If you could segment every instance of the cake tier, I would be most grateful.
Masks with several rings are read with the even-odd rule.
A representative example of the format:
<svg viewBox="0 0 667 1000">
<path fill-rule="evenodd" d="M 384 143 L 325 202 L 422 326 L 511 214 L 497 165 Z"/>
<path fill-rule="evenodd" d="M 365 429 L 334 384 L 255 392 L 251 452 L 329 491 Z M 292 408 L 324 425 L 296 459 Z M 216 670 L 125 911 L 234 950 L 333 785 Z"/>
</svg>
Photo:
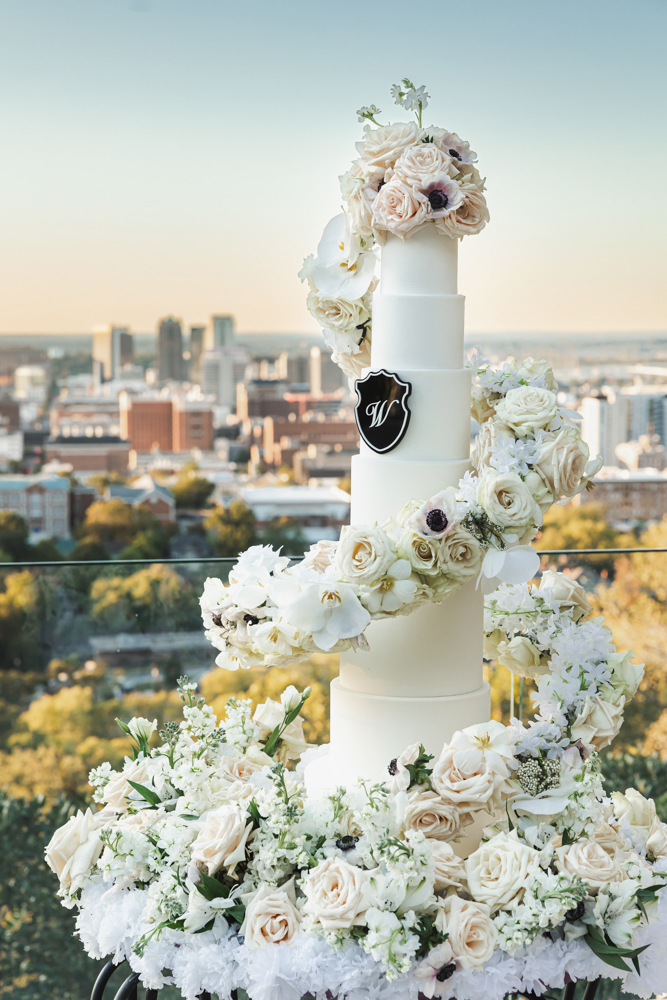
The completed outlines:
<svg viewBox="0 0 667 1000">
<path fill-rule="evenodd" d="M 373 369 L 383 368 L 398 372 L 404 369 L 460 369 L 464 356 L 464 312 L 465 298 L 461 295 L 399 295 L 376 291 L 373 298 Z"/>
<path fill-rule="evenodd" d="M 381 279 L 379 291 L 386 294 L 411 296 L 422 295 L 453 295 L 457 293 L 458 241 L 442 234 L 432 225 L 426 225 L 415 231 L 410 238 L 403 240 L 391 234 L 387 236 L 381 252 Z"/>
<path fill-rule="evenodd" d="M 387 765 L 412 743 L 422 743 L 427 751 L 437 758 L 443 746 L 457 730 L 487 720 L 490 713 L 490 687 L 483 681 L 478 690 L 467 694 L 441 697 L 393 697 L 355 692 L 345 689 L 338 678 L 331 683 L 331 750 L 329 756 L 315 761 L 305 769 L 306 786 L 311 794 L 321 795 L 341 784 L 350 784 L 360 777 L 375 780 L 388 780 Z M 414 643 L 413 657 L 419 650 L 418 634 Z"/>
<path fill-rule="evenodd" d="M 456 486 L 470 466 L 469 458 L 450 461 L 419 461 L 393 459 L 396 450 L 389 456 L 362 454 L 353 456 L 351 462 L 352 493 L 351 514 L 351 524 L 383 523 L 387 518 L 395 517 L 402 506 L 411 499 L 426 500 L 449 486 Z"/>
</svg>

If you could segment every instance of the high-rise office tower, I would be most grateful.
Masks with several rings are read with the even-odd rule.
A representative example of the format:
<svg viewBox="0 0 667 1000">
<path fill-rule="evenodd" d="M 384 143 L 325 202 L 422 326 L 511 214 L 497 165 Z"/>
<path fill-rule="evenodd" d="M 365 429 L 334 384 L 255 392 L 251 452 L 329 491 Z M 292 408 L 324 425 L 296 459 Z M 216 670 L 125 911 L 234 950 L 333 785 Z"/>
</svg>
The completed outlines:
<svg viewBox="0 0 667 1000">
<path fill-rule="evenodd" d="M 124 363 L 131 362 L 133 357 L 132 338 L 126 327 L 119 327 L 112 325 L 94 327 L 93 333 L 93 348 L 92 355 L 94 361 L 100 362 L 104 380 L 110 380 L 119 376 L 121 368 Z"/>
<path fill-rule="evenodd" d="M 180 321 L 171 316 L 160 320 L 158 331 L 157 359 L 158 375 L 159 381 L 174 380 L 182 380 L 184 373 L 182 328 Z"/>
<path fill-rule="evenodd" d="M 205 327 L 200 325 L 192 326 L 190 328 L 188 349 L 190 355 L 188 371 L 190 380 L 194 382 L 199 382 L 201 377 L 201 356 L 203 351 Z"/>
<path fill-rule="evenodd" d="M 210 318 L 206 328 L 204 340 L 204 349 L 211 350 L 218 348 L 234 346 L 234 317 L 230 315 L 213 315 Z"/>
</svg>

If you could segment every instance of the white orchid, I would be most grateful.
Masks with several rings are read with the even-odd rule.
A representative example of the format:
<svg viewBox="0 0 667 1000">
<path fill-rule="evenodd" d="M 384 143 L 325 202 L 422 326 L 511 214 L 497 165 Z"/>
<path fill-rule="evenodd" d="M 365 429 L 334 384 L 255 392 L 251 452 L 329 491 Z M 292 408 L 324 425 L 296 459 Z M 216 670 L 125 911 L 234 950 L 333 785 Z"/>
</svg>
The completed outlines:
<svg viewBox="0 0 667 1000">
<path fill-rule="evenodd" d="M 287 621 L 275 619 L 248 626 L 248 634 L 257 648 L 263 652 L 270 654 L 286 655 L 292 653 L 292 640 L 296 640 L 297 629 Z"/>
<path fill-rule="evenodd" d="M 515 765 L 514 749 L 516 737 L 512 729 L 495 720 L 490 720 L 454 733 L 448 745 L 455 750 L 453 764 L 464 773 L 474 773 L 482 769 L 482 762 L 495 773 L 504 777 L 508 776 L 510 768 Z"/>
<path fill-rule="evenodd" d="M 409 603 L 414 599 L 417 588 L 417 584 L 411 579 L 412 569 L 410 562 L 404 559 L 398 559 L 389 568 L 385 576 L 377 586 L 364 592 L 364 603 L 371 613 L 385 612 L 390 613 L 395 612 L 404 605 Z"/>
<path fill-rule="evenodd" d="M 283 609 L 283 618 L 297 628 L 310 633 L 316 645 L 324 651 L 331 649 L 339 639 L 347 639 L 359 635 L 370 622 L 370 614 L 361 604 L 356 593 L 356 588 L 334 580 L 306 585 L 297 598 Z"/>
<path fill-rule="evenodd" d="M 352 301 L 360 299 L 367 293 L 374 276 L 376 259 L 373 253 L 361 251 L 359 240 L 354 238 L 346 215 L 342 213 L 332 218 L 325 228 L 317 250 L 317 255 L 310 268 L 310 275 L 320 295 L 340 297 Z"/>
</svg>

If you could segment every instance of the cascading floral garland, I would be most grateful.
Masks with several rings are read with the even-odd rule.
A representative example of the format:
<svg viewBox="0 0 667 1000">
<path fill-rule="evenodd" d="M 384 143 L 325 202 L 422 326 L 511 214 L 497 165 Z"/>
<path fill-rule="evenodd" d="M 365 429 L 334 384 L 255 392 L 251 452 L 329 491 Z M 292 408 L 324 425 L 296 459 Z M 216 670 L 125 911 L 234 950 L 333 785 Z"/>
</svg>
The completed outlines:
<svg viewBox="0 0 667 1000">
<path fill-rule="evenodd" d="M 382 125 L 375 119 L 381 112 L 375 105 L 358 110 L 359 121 L 365 124 L 364 139 L 355 145 L 359 156 L 339 179 L 345 211 L 331 220 L 325 229 L 315 257 L 307 257 L 299 276 L 308 283 L 307 307 L 321 328 L 334 360 L 350 378 L 357 379 L 370 363 L 372 328 L 372 297 L 377 284 L 375 250 L 385 242 L 388 233 L 407 240 L 425 226 L 431 226 L 448 238 L 458 238 L 479 233 L 490 219 L 484 193 L 485 183 L 475 165 L 478 155 L 456 134 L 435 126 L 423 127 L 421 118 L 429 97 L 423 86 L 418 88 L 406 78 L 390 89 L 396 105 L 415 113 L 416 121 Z"/>
<path fill-rule="evenodd" d="M 402 998 L 445 996 L 468 1000 L 497 1000 L 514 993 L 538 994 L 576 979 L 619 978 L 626 991 L 649 998 L 667 982 L 667 825 L 657 819 L 654 804 L 632 789 L 606 797 L 600 778 L 597 754 L 620 728 L 624 704 L 635 695 L 644 669 L 617 651 L 602 619 L 590 619 L 584 590 L 565 575 L 549 572 L 536 584 L 502 585 L 486 599 L 487 650 L 514 671 L 537 679 L 536 718 L 526 725 L 514 718 L 510 727 L 493 721 L 455 733 L 436 760 L 414 744 L 388 763 L 387 783 L 360 782 L 319 799 L 309 797 L 302 783 L 303 767 L 312 754 L 304 740 L 300 711 L 309 693 L 287 688 L 279 703 L 269 700 L 252 714 L 250 702 L 232 699 L 221 722 L 182 678 L 183 722 L 165 724 L 158 747 L 149 745 L 157 723 L 137 718 L 122 726 L 134 741 L 134 752 L 118 773 L 105 763 L 89 774 L 100 811 L 79 812 L 51 839 L 45 858 L 59 877 L 63 905 L 78 907 L 77 932 L 90 956 L 127 959 L 147 989 L 174 983 L 186 999 L 207 991 L 227 1000 L 240 988 L 253 1000 L 293 1000 L 303 995 Z M 487 823 L 481 842 L 469 830 Z"/>
<path fill-rule="evenodd" d="M 555 502 L 570 499 L 587 486 L 602 460 L 591 460 L 570 412 L 558 406 L 556 381 L 548 363 L 530 358 L 496 367 L 475 356 L 476 381 L 472 392 L 472 410 L 481 427 L 473 457 L 474 473 L 428 500 L 412 500 L 385 525 L 344 526 L 339 542 L 323 541 L 312 546 L 304 561 L 295 566 L 268 546 L 255 546 L 243 553 L 230 573 L 228 584 L 208 578 L 200 603 L 207 637 L 220 652 L 215 663 L 228 669 L 291 665 L 318 651 L 341 652 L 350 648 L 369 648 L 365 632 L 371 620 L 409 614 L 428 602 L 438 603 L 467 582 L 483 575 L 486 586 L 529 580 L 539 568 L 539 557 L 529 544 L 541 526 L 543 513 Z"/>
</svg>

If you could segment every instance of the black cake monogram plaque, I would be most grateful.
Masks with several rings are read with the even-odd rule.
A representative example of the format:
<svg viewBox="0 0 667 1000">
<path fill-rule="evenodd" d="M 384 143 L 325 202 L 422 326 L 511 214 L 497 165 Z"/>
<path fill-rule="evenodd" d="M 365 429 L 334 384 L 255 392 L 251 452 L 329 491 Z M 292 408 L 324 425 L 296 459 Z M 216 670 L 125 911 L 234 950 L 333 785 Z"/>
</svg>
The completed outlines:
<svg viewBox="0 0 667 1000">
<path fill-rule="evenodd" d="M 356 422 L 362 439 L 375 452 L 384 453 L 392 450 L 399 444 L 406 432 L 411 417 L 407 402 L 412 388 L 410 383 L 402 380 L 394 373 L 382 369 L 378 371 L 372 371 L 362 379 L 356 381 L 355 385 L 358 395 L 358 401 L 355 407 Z"/>
</svg>

